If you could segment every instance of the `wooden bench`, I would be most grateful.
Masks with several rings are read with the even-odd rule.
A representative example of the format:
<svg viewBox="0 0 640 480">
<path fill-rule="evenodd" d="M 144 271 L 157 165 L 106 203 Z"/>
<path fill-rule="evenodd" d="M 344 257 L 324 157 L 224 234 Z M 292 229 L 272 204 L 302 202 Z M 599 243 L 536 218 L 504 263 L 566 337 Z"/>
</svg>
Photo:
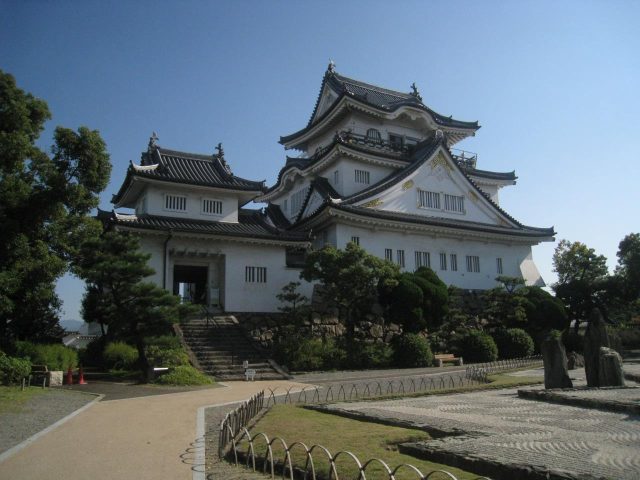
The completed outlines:
<svg viewBox="0 0 640 480">
<path fill-rule="evenodd" d="M 442 367 L 445 362 L 449 363 L 453 363 L 456 365 L 463 366 L 463 357 L 457 357 L 453 354 L 448 353 L 446 354 L 438 354 L 434 355 L 435 363 L 437 367 Z"/>
</svg>

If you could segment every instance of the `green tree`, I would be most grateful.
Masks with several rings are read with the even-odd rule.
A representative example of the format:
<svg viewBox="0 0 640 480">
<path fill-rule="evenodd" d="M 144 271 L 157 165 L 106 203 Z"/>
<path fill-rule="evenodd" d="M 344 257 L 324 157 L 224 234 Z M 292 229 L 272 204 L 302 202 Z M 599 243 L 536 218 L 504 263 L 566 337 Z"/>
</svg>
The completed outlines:
<svg viewBox="0 0 640 480">
<path fill-rule="evenodd" d="M 150 255 L 139 252 L 139 241 L 137 236 L 125 232 L 107 231 L 100 237 L 85 242 L 74 266 L 77 273 L 86 283 L 86 289 L 82 304 L 83 317 L 87 322 L 96 321 L 107 328 L 107 340 L 120 340 L 134 342 L 138 351 L 140 367 L 145 375 L 149 367 L 145 351 L 144 337 L 154 335 L 166 333 L 172 323 L 177 322 L 183 315 L 193 312 L 190 308 L 180 305 L 178 297 L 149 282 L 144 282 L 145 278 L 154 273 L 147 263 Z"/>
<path fill-rule="evenodd" d="M 618 259 L 618 264 L 615 271 L 615 275 L 620 279 L 621 291 L 623 298 L 628 301 L 632 301 L 637 300 L 640 296 L 640 233 L 631 233 L 624 237 L 619 244 L 617 255 Z"/>
<path fill-rule="evenodd" d="M 82 241 L 100 233 L 100 224 L 86 215 L 98 205 L 98 195 L 108 184 L 111 167 L 105 145 L 98 132 L 82 127 L 75 131 L 60 127 L 55 128 L 54 143 L 49 154 L 37 147 L 35 143 L 51 115 L 45 102 L 18 88 L 13 76 L 0 71 L 0 225 L 0 343 L 6 346 L 20 339 L 44 340 L 59 333 L 58 315 L 61 304 L 55 292 L 55 281 L 67 270 L 69 261 L 77 252 Z"/>
<path fill-rule="evenodd" d="M 485 292 L 484 297 L 486 305 L 485 314 L 489 322 L 488 328 L 492 330 L 500 328 L 509 328 L 522 327 L 527 319 L 525 305 L 526 299 L 524 295 L 526 289 L 521 288 L 524 284 L 524 279 L 516 277 L 500 276 L 496 279 L 501 285 Z"/>
<path fill-rule="evenodd" d="M 558 281 L 553 287 L 557 297 L 564 303 L 571 319 L 578 320 L 587 318 L 591 310 L 595 307 L 603 307 L 604 298 L 607 288 L 608 272 L 604 255 L 597 255 L 593 249 L 580 242 L 570 242 L 566 240 L 561 240 L 555 250 L 553 257 L 554 270 L 558 275 Z"/>
<path fill-rule="evenodd" d="M 398 267 L 386 261 L 369 254 L 351 241 L 343 251 L 330 246 L 311 252 L 308 256 L 300 277 L 307 281 L 320 281 L 324 289 L 324 294 L 328 300 L 333 300 L 340 310 L 347 329 L 347 336 L 352 340 L 358 316 L 368 311 L 376 298 L 378 285 L 386 285 L 392 288 L 397 283 Z"/>
<path fill-rule="evenodd" d="M 282 303 L 278 308 L 290 321 L 293 325 L 299 325 L 304 319 L 308 312 L 308 298 L 299 292 L 300 282 L 290 282 L 282 288 L 281 292 L 276 295 L 276 298 Z"/>
</svg>

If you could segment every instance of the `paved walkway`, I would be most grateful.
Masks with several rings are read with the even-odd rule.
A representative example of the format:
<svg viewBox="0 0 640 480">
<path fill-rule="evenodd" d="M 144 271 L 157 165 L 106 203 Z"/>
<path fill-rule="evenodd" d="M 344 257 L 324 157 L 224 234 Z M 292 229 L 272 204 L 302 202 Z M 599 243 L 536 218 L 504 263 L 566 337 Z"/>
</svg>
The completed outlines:
<svg viewBox="0 0 640 480">
<path fill-rule="evenodd" d="M 157 480 L 161 479 L 182 480 L 192 480 L 193 469 L 202 470 L 202 466 L 194 465 L 194 450 L 202 440 L 196 441 L 196 419 L 198 409 L 203 406 L 243 401 L 266 387 L 287 388 L 298 385 L 287 381 L 270 381 L 266 382 L 227 382 L 228 387 L 99 402 L 40 438 L 0 464 L 0 479 L 25 480 L 114 480 Z"/>
<path fill-rule="evenodd" d="M 330 409 L 364 417 L 381 419 L 439 431 L 450 435 L 423 445 L 425 451 L 438 453 L 449 452 L 460 458 L 480 458 L 503 465 L 529 465 L 535 468 L 571 472 L 584 478 L 601 477 L 622 480 L 637 480 L 640 476 L 640 416 L 601 411 L 520 399 L 514 389 L 463 394 L 387 401 L 331 405 Z"/>
</svg>

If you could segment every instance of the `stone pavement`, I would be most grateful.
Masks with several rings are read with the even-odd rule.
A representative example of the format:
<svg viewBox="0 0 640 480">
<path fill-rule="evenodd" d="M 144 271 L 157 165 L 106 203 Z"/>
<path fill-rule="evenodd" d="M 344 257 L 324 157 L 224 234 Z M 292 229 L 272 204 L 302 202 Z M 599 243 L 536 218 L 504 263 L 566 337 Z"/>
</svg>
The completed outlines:
<svg viewBox="0 0 640 480">
<path fill-rule="evenodd" d="M 197 465 L 195 451 L 202 447 L 203 439 L 196 439 L 196 418 L 199 407 L 243 401 L 267 387 L 289 388 L 302 385 L 286 381 L 266 381 L 262 382 L 227 382 L 228 388 L 216 388 L 186 392 L 98 402 L 52 431 L 41 437 L 0 464 L 0 479 L 23 480 L 128 480 L 157 480 L 161 479 L 182 480 L 191 480 L 195 471 L 203 471 L 204 465 Z"/>
<path fill-rule="evenodd" d="M 433 454 L 451 454 L 459 459 L 470 459 L 508 466 L 526 465 L 542 470 L 556 471 L 556 478 L 606 478 L 620 480 L 637 480 L 640 476 L 640 416 L 608 412 L 522 399 L 518 398 L 516 390 L 498 390 L 455 395 L 435 396 L 387 401 L 329 405 L 329 410 L 353 416 L 394 422 L 439 432 L 447 436 L 426 443 L 423 449 Z"/>
</svg>

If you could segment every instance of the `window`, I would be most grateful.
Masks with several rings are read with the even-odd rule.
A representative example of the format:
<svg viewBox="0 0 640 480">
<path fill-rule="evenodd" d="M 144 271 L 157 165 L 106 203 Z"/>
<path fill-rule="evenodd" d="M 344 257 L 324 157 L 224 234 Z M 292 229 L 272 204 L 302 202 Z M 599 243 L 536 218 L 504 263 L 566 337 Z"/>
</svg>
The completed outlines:
<svg viewBox="0 0 640 480">
<path fill-rule="evenodd" d="M 245 283 L 267 283 L 267 271 L 266 267 L 246 266 L 245 269 Z"/>
<path fill-rule="evenodd" d="M 440 209 L 440 194 L 436 192 L 425 191 L 423 190 L 418 190 L 418 208 L 425 208 Z"/>
<path fill-rule="evenodd" d="M 480 271 L 479 258 L 478 256 L 466 256 L 466 262 L 467 272 L 470 272 L 477 273 Z"/>
<path fill-rule="evenodd" d="M 446 253 L 440 253 L 440 269 L 444 271 L 448 270 L 447 269 L 447 257 Z"/>
<path fill-rule="evenodd" d="M 209 215 L 222 215 L 222 201 L 209 199 L 202 199 L 202 213 Z"/>
<path fill-rule="evenodd" d="M 305 188 L 295 193 L 291 196 L 291 215 L 296 215 L 299 211 L 302 206 L 306 193 L 307 189 Z"/>
<path fill-rule="evenodd" d="M 404 250 L 402 250 L 398 249 L 396 253 L 397 253 L 396 257 L 396 261 L 397 265 L 404 269 L 405 265 L 405 254 Z"/>
<path fill-rule="evenodd" d="M 392 249 L 388 248 L 386 248 L 385 251 L 385 260 L 392 262 L 393 260 L 393 253 Z"/>
<path fill-rule="evenodd" d="M 369 184 L 370 182 L 370 173 L 367 171 L 355 169 L 355 183 Z"/>
<path fill-rule="evenodd" d="M 335 186 L 337 186 L 339 182 L 339 172 L 337 169 L 333 174 L 333 182 Z"/>
<path fill-rule="evenodd" d="M 503 272 L 502 258 L 496 258 L 496 264 L 497 272 L 498 274 L 502 274 Z"/>
<path fill-rule="evenodd" d="M 366 135 L 366 139 L 368 142 L 379 143 L 382 141 L 380 132 L 377 130 L 372 128 L 367 130 Z"/>
<path fill-rule="evenodd" d="M 283 206 L 283 212 L 286 213 L 288 212 L 288 199 L 284 199 Z"/>
<path fill-rule="evenodd" d="M 450 267 L 451 271 L 456 271 L 458 270 L 457 265 L 457 254 L 451 254 L 450 257 Z"/>
<path fill-rule="evenodd" d="M 420 251 L 416 251 L 415 254 L 415 263 L 416 269 L 420 268 L 421 267 L 429 267 L 430 269 L 430 253 L 428 252 Z"/>
<path fill-rule="evenodd" d="M 464 213 L 464 196 L 459 196 L 444 194 L 444 207 L 445 211 L 461 213 Z"/>
<path fill-rule="evenodd" d="M 165 194 L 165 205 L 163 209 L 173 211 L 186 211 L 186 207 L 187 199 L 185 196 Z"/>
<path fill-rule="evenodd" d="M 359 246 L 360 244 L 360 237 L 356 236 L 352 236 L 351 238 L 351 242 Z"/>
<path fill-rule="evenodd" d="M 147 212 L 147 197 L 143 196 L 139 202 L 136 209 L 136 214 L 142 214 Z"/>
<path fill-rule="evenodd" d="M 389 134 L 389 142 L 391 145 L 392 149 L 398 150 L 402 148 L 404 144 L 404 140 L 403 136 L 395 134 Z"/>
</svg>

